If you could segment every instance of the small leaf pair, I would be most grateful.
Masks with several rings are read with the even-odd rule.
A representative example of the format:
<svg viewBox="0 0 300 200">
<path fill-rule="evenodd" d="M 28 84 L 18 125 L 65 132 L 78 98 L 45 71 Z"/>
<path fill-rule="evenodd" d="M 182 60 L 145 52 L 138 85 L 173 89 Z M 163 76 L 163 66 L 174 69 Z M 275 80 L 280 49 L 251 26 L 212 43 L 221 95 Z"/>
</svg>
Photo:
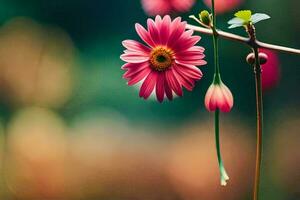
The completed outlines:
<svg viewBox="0 0 300 200">
<path fill-rule="evenodd" d="M 266 20 L 270 18 L 270 16 L 266 14 L 262 13 L 256 13 L 252 15 L 252 12 L 249 10 L 242 10 L 235 13 L 235 18 L 232 19 L 228 21 L 229 27 L 229 29 L 245 26 L 246 26 L 251 23 L 252 24 L 254 24 L 260 21 Z"/>
</svg>

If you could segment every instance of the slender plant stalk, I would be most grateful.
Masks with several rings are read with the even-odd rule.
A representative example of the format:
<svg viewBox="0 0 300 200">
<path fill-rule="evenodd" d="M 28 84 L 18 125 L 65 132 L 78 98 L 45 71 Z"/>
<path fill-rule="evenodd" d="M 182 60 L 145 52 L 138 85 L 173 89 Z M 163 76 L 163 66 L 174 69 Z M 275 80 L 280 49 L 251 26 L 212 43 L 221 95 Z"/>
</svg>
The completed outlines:
<svg viewBox="0 0 300 200">
<path fill-rule="evenodd" d="M 214 52 L 214 59 L 215 71 L 213 81 L 214 84 L 220 84 L 221 82 L 220 70 L 219 61 L 219 57 L 218 34 L 216 30 L 216 22 L 215 7 L 214 0 L 212 0 L 212 24 L 213 24 L 211 28 L 212 29 Z M 220 136 L 219 122 L 219 118 L 220 112 L 217 108 L 214 114 L 215 116 L 215 139 L 217 155 L 219 168 L 220 173 L 221 185 L 225 186 L 226 182 L 229 178 L 226 172 L 222 159 L 220 145 L 220 139 L 219 134 Z"/>
<path fill-rule="evenodd" d="M 216 109 L 215 114 L 215 142 L 216 146 L 217 154 L 218 161 L 220 174 L 221 180 L 221 185 L 224 186 L 227 184 L 226 181 L 230 180 L 225 169 L 222 158 L 221 154 L 220 143 L 219 119 L 220 110 L 218 109 Z"/>
<path fill-rule="evenodd" d="M 290 48 L 288 47 L 271 44 L 266 43 L 262 42 L 256 40 L 254 45 L 258 48 L 263 48 L 278 51 L 286 53 L 300 55 L 300 49 Z M 230 40 L 252 46 L 251 47 L 252 49 L 253 45 L 254 44 L 250 44 L 249 39 L 250 38 L 240 36 L 235 34 L 234 34 L 219 30 L 216 30 L 217 33 L 219 37 L 229 40 Z M 186 27 L 188 29 L 193 30 L 197 32 L 204 33 L 202 34 L 214 35 L 213 31 L 210 29 L 202 27 L 200 27 L 188 24 Z"/>
<path fill-rule="evenodd" d="M 258 48 L 253 48 L 254 53 L 255 57 L 255 64 L 254 68 L 255 78 L 256 98 L 256 110 L 257 114 L 256 118 L 257 122 L 257 132 L 256 153 L 256 157 L 255 174 L 254 183 L 253 200 L 258 200 L 259 198 L 260 175 L 261 169 L 262 158 L 263 130 L 263 102 L 262 93 L 261 72 L 261 67 L 260 65 Z"/>
<path fill-rule="evenodd" d="M 259 199 L 260 177 L 261 170 L 262 156 L 262 147 L 263 143 L 262 139 L 263 135 L 263 101 L 262 88 L 261 75 L 262 71 L 260 63 L 259 53 L 259 49 L 258 48 L 255 44 L 256 44 L 256 32 L 255 28 L 252 24 L 248 24 L 246 27 L 246 32 L 248 33 L 249 37 L 249 44 L 252 45 L 252 49 L 255 57 L 254 70 L 255 79 L 256 101 L 256 118 L 257 124 L 256 137 L 256 157 L 255 168 L 254 181 L 253 196 L 253 200 L 257 200 Z"/>
</svg>

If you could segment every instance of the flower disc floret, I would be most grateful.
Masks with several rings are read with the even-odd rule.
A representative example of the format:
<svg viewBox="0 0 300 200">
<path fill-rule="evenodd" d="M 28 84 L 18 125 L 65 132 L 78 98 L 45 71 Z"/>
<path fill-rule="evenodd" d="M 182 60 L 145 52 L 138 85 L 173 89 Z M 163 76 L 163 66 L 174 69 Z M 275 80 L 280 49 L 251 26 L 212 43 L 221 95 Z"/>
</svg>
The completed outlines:
<svg viewBox="0 0 300 200">
<path fill-rule="evenodd" d="M 175 59 L 174 54 L 172 50 L 166 47 L 160 46 L 158 46 L 151 51 L 150 58 L 151 67 L 155 70 L 159 71 L 163 71 L 169 68 L 173 63 Z"/>
</svg>

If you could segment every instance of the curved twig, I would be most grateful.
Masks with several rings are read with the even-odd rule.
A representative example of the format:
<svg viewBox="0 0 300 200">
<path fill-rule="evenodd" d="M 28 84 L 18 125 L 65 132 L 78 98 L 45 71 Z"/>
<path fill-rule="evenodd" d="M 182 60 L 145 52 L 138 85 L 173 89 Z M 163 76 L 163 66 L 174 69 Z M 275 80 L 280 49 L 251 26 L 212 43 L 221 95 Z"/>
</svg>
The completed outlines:
<svg viewBox="0 0 300 200">
<path fill-rule="evenodd" d="M 300 55 L 300 49 L 291 48 L 283 46 L 275 45 L 262 42 L 258 41 L 255 41 L 255 45 L 259 48 L 263 48 L 273 50 L 287 53 Z M 225 31 L 217 30 L 219 37 L 230 40 L 235 41 L 248 45 L 253 46 L 249 44 L 249 38 L 226 32 Z M 187 24 L 186 28 L 194 31 L 210 35 L 213 35 L 213 31 L 210 29 Z"/>
</svg>

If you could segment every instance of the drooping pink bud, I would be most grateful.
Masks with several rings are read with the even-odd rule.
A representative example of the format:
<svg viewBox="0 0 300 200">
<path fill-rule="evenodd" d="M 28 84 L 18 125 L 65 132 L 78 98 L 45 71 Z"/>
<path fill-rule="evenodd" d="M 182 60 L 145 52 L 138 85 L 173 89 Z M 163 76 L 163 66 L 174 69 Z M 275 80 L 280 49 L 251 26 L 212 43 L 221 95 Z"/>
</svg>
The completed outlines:
<svg viewBox="0 0 300 200">
<path fill-rule="evenodd" d="M 215 83 L 211 84 L 207 91 L 205 98 L 205 105 L 207 109 L 207 110 L 211 112 L 217 110 L 215 109 L 219 109 L 223 112 L 229 112 L 233 106 L 233 97 L 231 92 L 227 86 L 223 83 L 222 82 L 217 84 Z"/>
</svg>

